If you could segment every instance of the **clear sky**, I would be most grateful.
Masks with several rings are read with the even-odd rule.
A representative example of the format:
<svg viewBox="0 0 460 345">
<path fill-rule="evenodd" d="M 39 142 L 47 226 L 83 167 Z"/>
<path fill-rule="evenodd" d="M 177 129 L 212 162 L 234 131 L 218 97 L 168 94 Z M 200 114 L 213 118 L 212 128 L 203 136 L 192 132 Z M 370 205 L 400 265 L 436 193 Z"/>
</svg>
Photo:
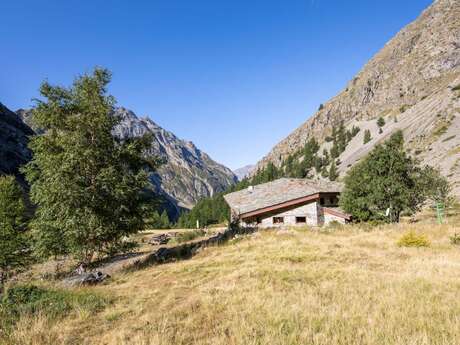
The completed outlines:
<svg viewBox="0 0 460 345">
<path fill-rule="evenodd" d="M 259 160 L 277 143 L 314 113 L 318 106 L 340 91 L 353 76 L 386 42 L 430 4 L 430 0 L 212 0 L 118 0 L 41 0 L 0 1 L 1 24 L 0 29 L 0 101 L 11 109 L 31 107 L 31 98 L 37 97 L 40 82 L 45 79 L 55 84 L 68 85 L 77 74 L 89 71 L 96 65 L 109 68 L 114 74 L 109 91 L 118 100 L 118 104 L 131 109 L 139 115 L 147 115 L 160 125 L 184 139 L 190 140 L 216 160 L 234 169 Z"/>
</svg>

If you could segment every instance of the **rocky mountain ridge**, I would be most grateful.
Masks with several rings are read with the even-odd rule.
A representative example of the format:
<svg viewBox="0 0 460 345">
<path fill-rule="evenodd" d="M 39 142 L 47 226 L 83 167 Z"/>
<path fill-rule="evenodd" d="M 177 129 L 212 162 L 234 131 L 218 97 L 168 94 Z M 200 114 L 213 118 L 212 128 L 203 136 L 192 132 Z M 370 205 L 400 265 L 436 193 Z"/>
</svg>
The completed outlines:
<svg viewBox="0 0 460 345">
<path fill-rule="evenodd" d="M 159 126 L 148 117 L 140 118 L 133 112 L 124 108 L 116 108 L 115 114 L 121 117 L 121 122 L 115 130 L 116 135 L 121 138 L 142 136 L 147 133 L 153 134 L 153 138 L 151 154 L 161 158 L 166 161 L 153 176 L 152 181 L 167 198 L 176 202 L 178 207 L 185 208 L 192 208 L 200 198 L 208 197 L 225 190 L 236 182 L 237 178 L 231 170 L 213 160 L 205 153 L 199 149 L 191 142 L 180 139 L 170 132 Z"/>
<path fill-rule="evenodd" d="M 31 156 L 31 153 L 27 146 L 28 145 L 29 137 L 34 134 L 33 130 L 23 122 L 19 116 L 0 103 L 0 175 L 10 175 L 10 174 L 18 176 L 21 182 L 24 182 L 19 172 L 19 168 L 30 160 Z"/>
<path fill-rule="evenodd" d="M 438 167 L 453 185 L 455 194 L 460 197 L 460 0 L 437 0 L 414 21 L 403 29 L 378 52 L 346 86 L 344 90 L 322 106 L 313 116 L 277 145 L 257 165 L 256 171 L 271 162 L 278 166 L 291 154 L 301 149 L 308 139 L 315 137 L 321 144 L 320 152 L 331 145 L 324 139 L 332 133 L 332 128 L 337 126 L 343 121 L 346 127 L 358 126 L 362 130 L 349 144 L 339 158 L 339 171 L 342 175 L 377 144 L 383 141 L 396 130 L 403 130 L 408 151 L 424 163 Z M 364 129 L 370 129 L 373 139 L 363 146 Z M 381 116 L 387 121 L 381 134 L 375 120 Z"/>
<path fill-rule="evenodd" d="M 160 158 L 165 162 L 151 177 L 156 192 L 163 196 L 167 204 L 166 207 L 170 216 L 176 217 L 181 208 L 192 208 L 199 199 L 211 196 L 226 189 L 238 180 L 231 170 L 212 160 L 208 155 L 197 148 L 192 142 L 179 139 L 172 133 L 160 127 L 148 117 L 142 118 L 137 117 L 135 113 L 127 109 L 121 107 L 114 110 L 114 114 L 121 118 L 121 123 L 114 129 L 114 134 L 121 138 L 136 137 L 149 133 L 153 135 L 152 148 L 149 154 Z M 0 104 L 0 159 L 0 172 L 6 174 L 13 174 L 17 175 L 19 166 L 25 163 L 32 157 L 27 147 L 27 137 L 34 134 L 30 110 L 20 109 L 15 113 Z M 39 132 L 39 128 L 34 130 Z"/>
<path fill-rule="evenodd" d="M 244 178 L 249 176 L 254 169 L 256 165 L 250 164 L 243 167 L 237 169 L 232 172 L 237 176 L 237 177 L 239 181 L 243 180 Z"/>
</svg>

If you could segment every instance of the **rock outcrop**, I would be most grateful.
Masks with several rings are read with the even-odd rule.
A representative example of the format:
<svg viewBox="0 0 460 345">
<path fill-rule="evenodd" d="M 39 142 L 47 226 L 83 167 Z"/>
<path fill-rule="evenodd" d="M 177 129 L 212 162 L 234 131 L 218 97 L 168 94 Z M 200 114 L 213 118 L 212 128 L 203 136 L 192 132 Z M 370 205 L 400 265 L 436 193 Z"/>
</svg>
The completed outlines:
<svg viewBox="0 0 460 345">
<path fill-rule="evenodd" d="M 29 126 L 24 123 L 18 115 L 10 110 L 0 103 L 0 175 L 15 175 L 19 180 L 23 182 L 23 180 L 19 172 L 19 168 L 30 160 L 31 156 L 31 153 L 27 146 L 28 145 L 29 137 L 35 133 L 33 131 Z"/>
<path fill-rule="evenodd" d="M 254 169 L 255 167 L 255 165 L 247 165 L 243 167 L 235 170 L 234 169 L 234 173 L 237 177 L 239 181 L 240 181 L 249 176 Z"/>
<path fill-rule="evenodd" d="M 403 29 L 382 48 L 346 86 L 344 90 L 325 104 L 307 121 L 272 149 L 270 153 L 258 163 L 257 168 L 264 167 L 269 161 L 279 166 L 286 157 L 301 148 L 309 138 L 315 137 L 322 145 L 321 150 L 331 146 L 324 140 L 341 121 L 349 128 L 354 125 L 360 127 L 361 131 L 351 142 L 339 158 L 341 162 L 339 169 L 341 176 L 357 161 L 369 152 L 374 146 L 387 138 L 396 130 L 403 130 L 408 151 L 425 163 L 440 168 L 441 172 L 453 183 L 455 195 L 460 196 L 460 0 L 437 0 L 414 21 Z M 387 123 L 383 128 L 383 133 L 379 133 L 375 120 L 382 116 Z M 373 140 L 363 146 L 364 129 L 370 129 Z"/>
<path fill-rule="evenodd" d="M 152 134 L 153 138 L 150 155 L 161 158 L 165 163 L 150 177 L 156 192 L 162 196 L 163 205 L 167 210 L 171 218 L 176 218 L 181 208 L 191 209 L 199 199 L 211 196 L 226 189 L 238 180 L 231 170 L 211 159 L 208 155 L 197 148 L 192 142 L 179 139 L 172 133 L 160 127 L 148 117 L 142 118 L 137 117 L 135 113 L 127 109 L 121 107 L 115 109 L 114 113 L 121 118 L 121 122 L 115 129 L 114 134 L 121 138 L 136 137 L 146 134 Z M 29 110 L 20 109 L 16 113 L 28 124 L 34 129 Z M 40 132 L 39 128 L 34 130 Z"/>
</svg>

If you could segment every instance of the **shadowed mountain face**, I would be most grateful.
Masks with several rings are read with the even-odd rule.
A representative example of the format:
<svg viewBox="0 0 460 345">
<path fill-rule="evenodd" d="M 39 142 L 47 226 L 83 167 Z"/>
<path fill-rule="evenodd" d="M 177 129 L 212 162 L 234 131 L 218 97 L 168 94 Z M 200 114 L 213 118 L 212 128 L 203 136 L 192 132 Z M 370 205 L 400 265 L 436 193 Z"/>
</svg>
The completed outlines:
<svg viewBox="0 0 460 345">
<path fill-rule="evenodd" d="M 437 0 L 412 23 L 407 26 L 383 47 L 346 86 L 344 90 L 325 104 L 306 122 L 273 148 L 271 152 L 258 163 L 257 168 L 265 167 L 269 161 L 278 166 L 290 154 L 299 150 L 309 138 L 315 137 L 321 144 L 320 152 L 332 145 L 324 140 L 342 120 L 346 127 L 358 126 L 362 130 L 351 141 L 339 158 L 341 162 L 339 170 L 342 176 L 351 166 L 369 152 L 377 144 L 385 140 L 396 130 L 403 130 L 407 150 L 426 164 L 438 167 L 453 185 L 455 194 L 460 197 L 460 1 L 452 0 Z M 372 140 L 363 146 L 364 129 L 370 129 Z M 375 120 L 382 116 L 386 122 L 381 134 Z"/>
<path fill-rule="evenodd" d="M 200 150 L 191 142 L 179 139 L 172 133 L 162 128 L 148 118 L 138 118 L 134 112 L 121 107 L 115 109 L 115 114 L 121 118 L 121 123 L 114 129 L 114 134 L 121 139 L 142 136 L 149 133 L 153 135 L 152 148 L 149 153 L 153 156 L 161 158 L 165 163 L 152 175 L 151 179 L 156 191 L 163 197 L 163 205 L 168 211 L 169 217 L 176 218 L 180 209 L 184 208 L 190 209 L 202 198 L 210 196 L 223 191 L 236 182 L 237 178 L 230 169 L 214 161 L 205 153 Z M 19 109 L 18 113 L 25 122 L 31 124 L 31 111 Z"/>
<path fill-rule="evenodd" d="M 18 177 L 21 182 L 23 182 L 23 180 L 19 173 L 19 168 L 30 160 L 31 156 L 31 153 L 27 147 L 28 141 L 28 137 L 34 134 L 33 130 L 29 126 L 25 124 L 17 114 L 11 111 L 2 104 L 0 102 L 0 175 L 14 175 Z"/>
<path fill-rule="evenodd" d="M 153 138 L 151 154 L 164 159 L 166 163 L 159 168 L 158 172 L 153 175 L 152 180 L 160 192 L 170 200 L 174 201 L 178 207 L 187 208 L 192 208 L 199 199 L 210 196 L 223 191 L 236 182 L 237 178 L 231 170 L 213 160 L 205 153 L 200 150 L 191 142 L 179 139 L 172 133 L 162 128 L 148 118 L 139 118 L 131 111 L 124 108 L 116 108 L 115 113 L 123 119 L 114 132 L 121 138 L 141 136 L 147 133 L 153 134 Z"/>
</svg>

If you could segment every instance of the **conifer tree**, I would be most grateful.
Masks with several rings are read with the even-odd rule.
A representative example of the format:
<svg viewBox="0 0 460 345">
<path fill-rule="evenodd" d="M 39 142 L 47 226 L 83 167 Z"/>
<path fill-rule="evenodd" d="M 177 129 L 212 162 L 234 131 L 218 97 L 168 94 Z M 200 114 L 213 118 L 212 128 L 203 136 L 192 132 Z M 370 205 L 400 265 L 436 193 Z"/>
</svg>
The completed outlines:
<svg viewBox="0 0 460 345">
<path fill-rule="evenodd" d="M 113 136 L 112 131 L 121 119 L 113 115 L 114 98 L 107 95 L 107 86 L 111 78 L 110 72 L 106 69 L 96 68 L 93 73 L 77 77 L 70 88 L 53 86 L 46 82 L 41 85 L 40 92 L 44 100 L 36 102 L 33 112 L 33 121 L 44 133 L 33 138 L 29 145 L 33 153 L 33 160 L 23 169 L 31 186 L 31 199 L 37 205 L 36 216 L 31 225 L 33 231 L 36 236 L 38 252 L 44 257 L 71 254 L 83 264 L 89 264 L 97 254 L 102 254 L 109 250 L 113 251 L 123 238 L 142 229 L 144 225 L 141 191 L 148 183 L 148 175 L 145 168 L 155 169 L 157 162 L 144 159 L 143 153 L 150 147 L 151 137 L 128 139 L 122 142 Z"/>
<path fill-rule="evenodd" d="M 377 121 L 377 124 L 379 128 L 381 128 L 385 125 L 385 121 L 383 117 L 379 117 Z"/>
<path fill-rule="evenodd" d="M 160 218 L 161 227 L 162 229 L 166 229 L 170 228 L 170 224 L 169 217 L 166 211 L 167 210 L 164 210 L 161 215 Z"/>
<path fill-rule="evenodd" d="M 329 171 L 328 176 L 330 181 L 335 181 L 338 177 L 339 176 L 337 170 L 335 161 L 332 161 Z"/>
<path fill-rule="evenodd" d="M 13 176 L 0 176 L 0 296 L 2 293 L 6 282 L 11 272 L 16 269 L 26 266 L 29 262 L 29 244 L 26 237 L 24 220 L 25 206 L 23 200 L 22 191 Z"/>
<path fill-rule="evenodd" d="M 364 144 L 366 144 L 371 141 L 372 137 L 371 139 L 371 134 L 369 129 L 366 129 L 364 133 L 363 145 Z"/>
</svg>

